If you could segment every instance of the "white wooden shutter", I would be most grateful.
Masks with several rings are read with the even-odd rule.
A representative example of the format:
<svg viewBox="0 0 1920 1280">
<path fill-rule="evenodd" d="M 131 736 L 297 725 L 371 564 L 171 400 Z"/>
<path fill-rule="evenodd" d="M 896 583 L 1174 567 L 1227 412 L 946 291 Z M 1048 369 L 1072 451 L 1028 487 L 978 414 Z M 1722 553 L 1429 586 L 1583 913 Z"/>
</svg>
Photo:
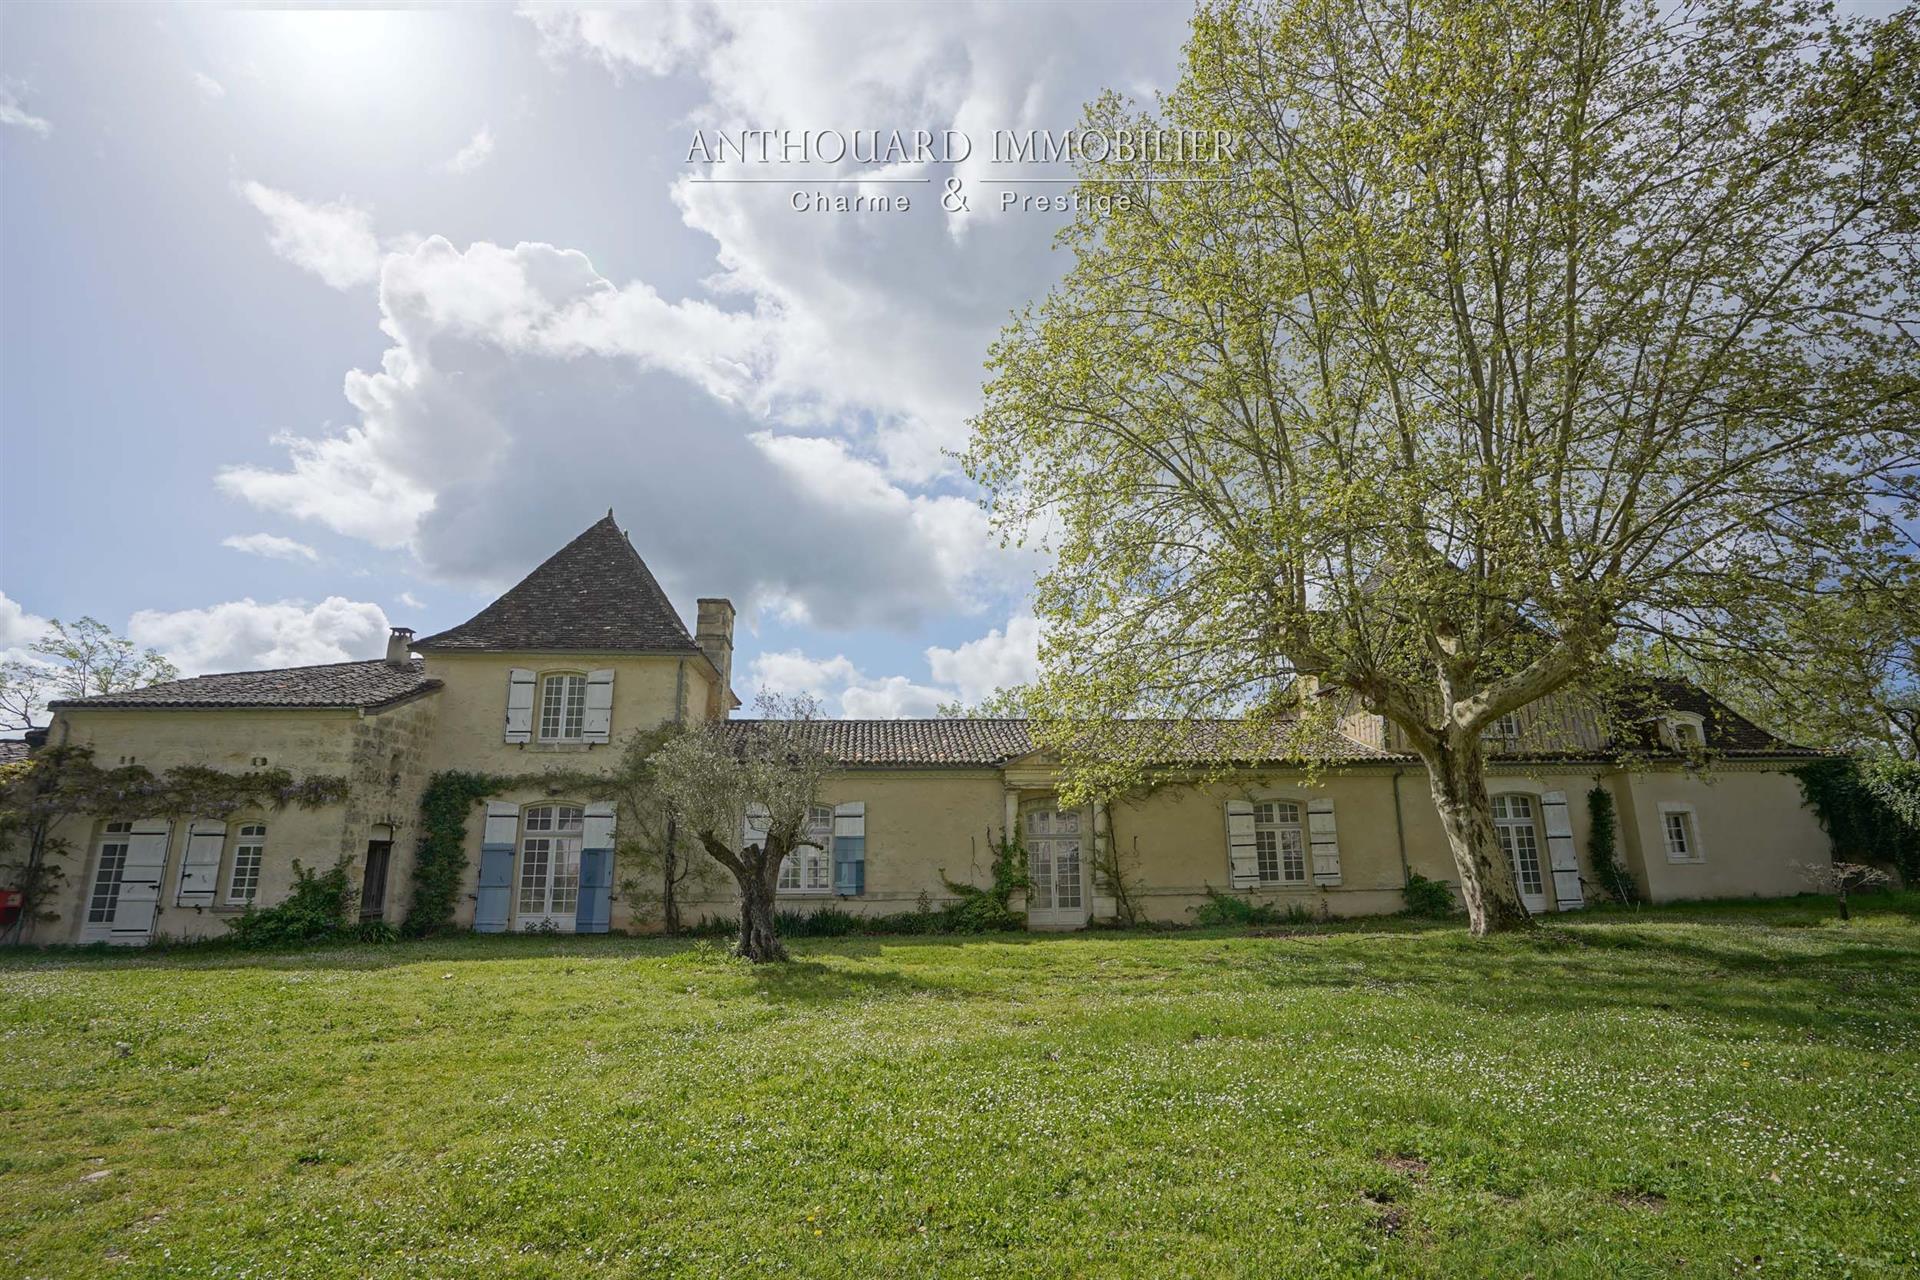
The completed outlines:
<svg viewBox="0 0 1920 1280">
<path fill-rule="evenodd" d="M 614 843 L 615 809 L 612 804 L 589 804 L 584 808 L 583 821 L 582 847 L 588 849 L 611 849 Z"/>
<path fill-rule="evenodd" d="M 157 911 L 160 888 L 169 842 L 170 824 L 163 820 L 141 820 L 132 822 L 117 905 L 109 937 L 110 942 L 117 945 L 145 945 L 150 939 Z"/>
<path fill-rule="evenodd" d="M 1333 803 L 1331 799 L 1322 798 L 1309 801 L 1307 805 L 1310 847 L 1315 885 L 1322 886 L 1337 886 L 1341 884 L 1341 867 Z"/>
<path fill-rule="evenodd" d="M 1584 898 L 1566 793 L 1559 791 L 1548 791 L 1541 795 L 1542 813 L 1554 883 L 1557 910 L 1574 910 L 1584 907 Z"/>
<path fill-rule="evenodd" d="M 609 669 L 589 671 L 585 693 L 583 740 L 590 743 L 604 743 L 609 741 L 613 695 L 614 670 Z"/>
<path fill-rule="evenodd" d="M 505 721 L 505 741 L 509 743 L 525 743 L 530 741 L 532 734 L 535 682 L 535 673 L 528 669 L 514 668 L 510 670 Z"/>
<path fill-rule="evenodd" d="M 743 823 L 742 848 L 753 846 L 764 846 L 769 834 L 770 824 L 770 812 L 767 807 L 756 802 L 748 804 Z"/>
<path fill-rule="evenodd" d="M 504 845 L 510 848 L 516 843 L 518 832 L 519 806 L 511 802 L 492 801 L 487 804 L 483 841 L 484 845 Z"/>
<path fill-rule="evenodd" d="M 227 825 L 221 821 L 198 819 L 190 824 L 186 840 L 176 898 L 178 906 L 208 906 L 213 905 Z"/>
<path fill-rule="evenodd" d="M 1235 889 L 1248 889 L 1256 886 L 1258 878 L 1257 852 L 1255 841 L 1253 804 L 1245 800 L 1228 800 L 1225 805 L 1231 887 Z"/>
</svg>

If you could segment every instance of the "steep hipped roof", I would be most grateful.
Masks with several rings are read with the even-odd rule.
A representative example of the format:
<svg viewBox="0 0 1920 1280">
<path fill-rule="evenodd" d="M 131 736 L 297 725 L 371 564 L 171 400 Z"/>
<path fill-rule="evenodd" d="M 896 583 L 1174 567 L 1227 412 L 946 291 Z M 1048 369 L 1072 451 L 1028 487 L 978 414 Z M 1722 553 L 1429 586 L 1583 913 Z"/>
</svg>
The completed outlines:
<svg viewBox="0 0 1920 1280">
<path fill-rule="evenodd" d="M 322 665 L 208 675 L 75 699 L 50 702 L 49 709 L 78 708 L 244 708 L 371 709 L 439 688 L 443 682 L 425 676 L 421 661 L 412 658 L 405 667 L 394 667 L 381 659 Z"/>
<path fill-rule="evenodd" d="M 819 720 L 805 722 L 802 736 L 842 766 L 998 766 L 1039 750 L 1026 719 Z M 1138 721 L 1126 727 L 1144 736 L 1149 751 L 1170 765 L 1223 762 L 1278 763 L 1292 758 L 1279 731 L 1258 737 L 1240 721 L 1216 720 L 1176 726 L 1160 722 Z M 1339 734 L 1330 734 L 1319 746 L 1324 758 L 1340 760 L 1388 759 L 1388 754 Z M 764 721 L 728 721 L 728 732 L 750 735 Z"/>
<path fill-rule="evenodd" d="M 465 623 L 414 642 L 414 649 L 453 651 L 700 652 L 661 587 L 610 513 L 537 567 L 517 585 Z"/>
</svg>

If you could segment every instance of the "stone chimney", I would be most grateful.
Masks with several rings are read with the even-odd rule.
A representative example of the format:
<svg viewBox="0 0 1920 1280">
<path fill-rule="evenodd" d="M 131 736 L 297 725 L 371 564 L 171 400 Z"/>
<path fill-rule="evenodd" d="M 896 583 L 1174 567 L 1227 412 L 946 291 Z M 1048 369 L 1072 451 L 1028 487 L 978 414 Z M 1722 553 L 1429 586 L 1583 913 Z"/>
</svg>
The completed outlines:
<svg viewBox="0 0 1920 1280">
<path fill-rule="evenodd" d="M 411 647 L 414 634 L 413 629 L 405 627 L 392 627 L 385 657 L 387 665 L 397 668 L 408 668 L 411 663 Z"/>
<path fill-rule="evenodd" d="M 731 710 L 730 688 L 735 610 L 730 600 L 722 598 L 700 598 L 697 605 L 696 643 L 718 672 L 720 677 L 719 685 L 709 698 L 708 715 L 710 719 L 725 719 Z"/>
</svg>

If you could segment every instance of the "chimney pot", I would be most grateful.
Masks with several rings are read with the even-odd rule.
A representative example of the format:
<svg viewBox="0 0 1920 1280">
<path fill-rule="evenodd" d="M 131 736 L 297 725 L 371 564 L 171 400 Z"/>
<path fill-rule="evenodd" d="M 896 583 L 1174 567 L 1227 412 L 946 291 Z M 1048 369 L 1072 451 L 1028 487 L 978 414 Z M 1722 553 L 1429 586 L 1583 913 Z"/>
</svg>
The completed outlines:
<svg viewBox="0 0 1920 1280">
<path fill-rule="evenodd" d="M 411 665 L 411 644 L 415 633 L 411 627 L 392 627 L 386 653 L 386 665 L 397 668 L 405 668 Z"/>
</svg>

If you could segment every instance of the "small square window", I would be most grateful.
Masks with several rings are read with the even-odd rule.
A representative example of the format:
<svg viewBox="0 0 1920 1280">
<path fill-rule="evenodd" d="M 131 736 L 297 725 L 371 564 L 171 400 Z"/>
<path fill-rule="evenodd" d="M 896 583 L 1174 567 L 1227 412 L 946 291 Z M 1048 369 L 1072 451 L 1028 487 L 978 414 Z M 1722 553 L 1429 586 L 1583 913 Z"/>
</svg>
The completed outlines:
<svg viewBox="0 0 1920 1280">
<path fill-rule="evenodd" d="M 1696 815 L 1691 807 L 1663 807 L 1661 814 L 1664 840 L 1668 861 L 1675 863 L 1697 863 L 1705 860 L 1698 832 Z"/>
</svg>

